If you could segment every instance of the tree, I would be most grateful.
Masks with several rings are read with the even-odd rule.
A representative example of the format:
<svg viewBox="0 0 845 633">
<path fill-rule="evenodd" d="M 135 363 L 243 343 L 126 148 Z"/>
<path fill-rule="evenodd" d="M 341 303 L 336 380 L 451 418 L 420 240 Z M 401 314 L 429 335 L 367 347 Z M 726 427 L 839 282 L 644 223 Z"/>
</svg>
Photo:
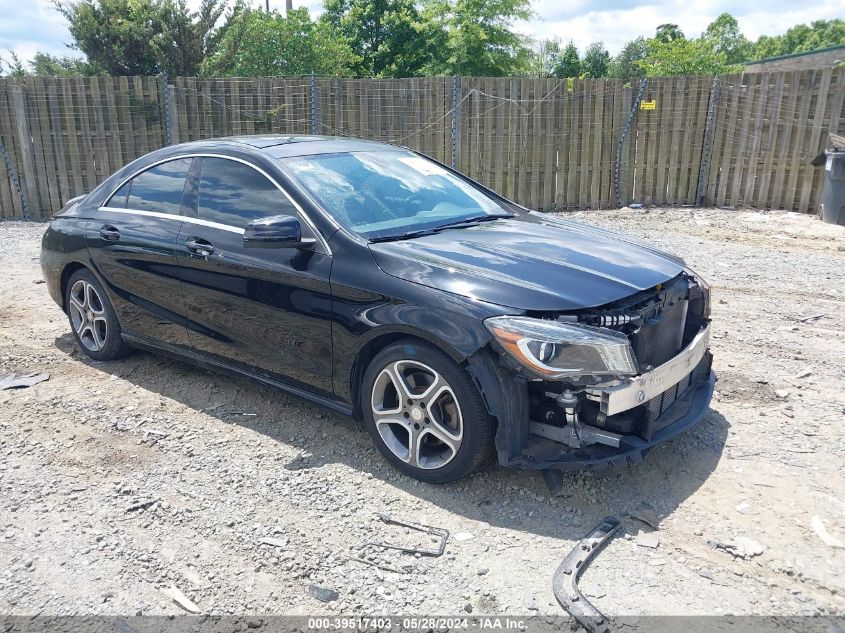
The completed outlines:
<svg viewBox="0 0 845 633">
<path fill-rule="evenodd" d="M 206 76 L 279 76 L 302 75 L 312 73 L 330 76 L 350 76 L 360 60 L 354 53 L 345 38 L 328 22 L 312 21 L 307 8 L 298 8 L 291 11 L 285 16 L 277 12 L 268 13 L 249 9 L 242 12 L 235 18 L 220 42 L 217 51 L 202 64 L 201 73 Z"/>
<path fill-rule="evenodd" d="M 728 64 L 725 53 L 716 51 L 707 39 L 701 38 L 692 40 L 678 39 L 664 43 L 656 39 L 648 40 L 648 55 L 644 60 L 638 63 L 647 76 L 696 75 L 726 74 L 737 71 L 741 68 Z"/>
<path fill-rule="evenodd" d="M 686 39 L 678 24 L 666 23 L 657 26 L 655 38 L 659 43 L 668 43 L 673 41 Z"/>
<path fill-rule="evenodd" d="M 319 20 L 331 25 L 347 39 L 353 51 L 360 59 L 355 68 L 355 74 L 365 76 L 392 77 L 405 77 L 419 75 L 424 67 L 431 62 L 432 52 L 429 41 L 427 25 L 413 0 L 325 0 L 325 11 Z"/>
<path fill-rule="evenodd" d="M 151 75 L 163 72 L 174 75 L 196 75 L 203 59 L 211 54 L 234 17 L 242 11 L 242 4 L 238 0 L 222 25 L 216 26 L 227 6 L 228 0 L 203 0 L 198 11 L 189 11 L 185 0 L 53 0 L 55 8 L 68 20 L 74 48 L 84 53 L 90 62 L 111 75 Z"/>
<path fill-rule="evenodd" d="M 551 39 L 543 39 L 537 42 L 532 52 L 529 71 L 533 75 L 540 77 L 548 77 L 553 75 L 559 57 L 561 53 L 561 41 L 557 38 Z"/>
<path fill-rule="evenodd" d="M 555 77 L 569 78 L 581 76 L 581 62 L 578 51 L 574 43 L 570 40 L 563 52 L 558 58 L 553 73 Z"/>
<path fill-rule="evenodd" d="M 814 21 L 809 25 L 801 24 L 791 28 L 783 35 L 775 36 L 761 36 L 753 46 L 753 59 L 759 59 L 803 52 L 839 45 L 845 45 L 845 20 L 839 19 Z"/>
<path fill-rule="evenodd" d="M 21 77 L 29 74 L 20 58 L 13 50 L 9 50 L 9 59 L 7 60 L 4 58 L 0 57 L 0 73 L 4 73 L 10 77 Z M 4 66 L 7 67 L 4 71 Z"/>
<path fill-rule="evenodd" d="M 100 74 L 102 70 L 84 59 L 74 57 L 62 56 L 55 56 L 38 51 L 29 63 L 33 74 L 44 76 L 90 76 Z"/>
<path fill-rule="evenodd" d="M 504 76 L 526 72 L 529 66 L 530 54 L 526 38 L 512 30 L 513 21 L 529 19 L 533 14 L 530 8 L 530 0 L 428 0 L 426 14 L 431 21 L 431 26 L 438 51 L 442 49 L 445 55 L 438 55 L 426 70 L 433 74 L 451 74 L 477 76 Z"/>
<path fill-rule="evenodd" d="M 626 83 L 630 83 L 634 80 L 644 76 L 644 72 L 639 63 L 647 57 L 648 53 L 648 45 L 644 37 L 639 37 L 627 43 L 616 57 L 612 60 L 609 72 L 609 76 L 621 79 Z"/>
<path fill-rule="evenodd" d="M 166 0 L 161 3 L 160 16 L 160 32 L 150 41 L 159 71 L 174 76 L 195 76 L 204 60 L 215 52 L 218 44 L 231 24 L 233 18 L 245 9 L 242 0 L 237 0 L 220 27 L 216 26 L 227 10 L 227 0 L 202 0 L 197 12 L 188 11 L 185 0 Z"/>
<path fill-rule="evenodd" d="M 610 61 L 610 56 L 602 41 L 597 41 L 590 44 L 585 53 L 581 66 L 582 73 L 587 77 L 596 78 L 607 77 Z"/>
<path fill-rule="evenodd" d="M 708 25 L 701 38 L 708 41 L 717 53 L 724 53 L 728 64 L 737 64 L 747 60 L 751 52 L 751 43 L 740 31 L 737 20 L 730 13 L 723 13 Z"/>
<path fill-rule="evenodd" d="M 160 22 L 158 7 L 151 1 L 133 2 L 129 0 L 79 0 L 70 2 L 55 2 L 55 8 L 68 20 L 70 33 L 74 40 L 73 47 L 87 55 L 90 60 L 100 65 L 111 75 L 151 75 L 159 73 L 155 54 L 150 43 L 155 36 Z"/>
</svg>

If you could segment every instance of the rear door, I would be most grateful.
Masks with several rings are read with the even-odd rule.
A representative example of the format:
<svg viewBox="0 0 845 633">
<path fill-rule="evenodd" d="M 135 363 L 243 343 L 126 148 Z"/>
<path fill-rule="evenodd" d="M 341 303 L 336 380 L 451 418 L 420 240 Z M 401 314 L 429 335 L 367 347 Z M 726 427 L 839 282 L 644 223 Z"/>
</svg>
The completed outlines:
<svg viewBox="0 0 845 633">
<path fill-rule="evenodd" d="M 123 184 L 97 213 L 97 220 L 88 224 L 86 237 L 92 262 L 103 279 L 124 333 L 188 348 L 185 307 L 182 295 L 176 249 L 176 241 L 183 221 L 182 203 L 193 158 L 182 158 L 163 162 L 141 172 Z"/>
<path fill-rule="evenodd" d="M 197 170 L 198 184 L 194 209 L 195 217 L 186 219 L 178 239 L 182 284 L 189 321 L 189 338 L 195 349 L 210 358 L 323 395 L 331 396 L 331 296 L 329 283 L 332 256 L 320 238 L 314 251 L 304 251 L 291 248 L 245 248 L 243 244 L 244 227 L 253 219 L 288 214 L 300 218 L 304 237 L 318 237 L 297 208 L 276 183 L 257 167 L 243 161 L 217 157 L 203 157 Z"/>
</svg>

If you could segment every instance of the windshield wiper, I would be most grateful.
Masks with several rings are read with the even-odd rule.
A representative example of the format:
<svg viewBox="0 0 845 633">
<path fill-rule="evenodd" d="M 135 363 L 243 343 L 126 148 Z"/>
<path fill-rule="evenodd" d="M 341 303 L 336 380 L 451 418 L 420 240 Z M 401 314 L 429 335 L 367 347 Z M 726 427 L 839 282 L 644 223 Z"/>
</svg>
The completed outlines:
<svg viewBox="0 0 845 633">
<path fill-rule="evenodd" d="M 432 231 L 437 231 L 448 228 L 464 228 L 474 226 L 480 223 L 485 222 L 492 221 L 500 219 L 514 217 L 509 214 L 486 214 L 457 220 L 436 226 Z"/>
<path fill-rule="evenodd" d="M 422 236 L 435 234 L 445 229 L 456 229 L 467 228 L 478 225 L 480 223 L 505 218 L 514 217 L 509 214 L 500 214 L 490 215 L 486 214 L 484 215 L 471 217 L 453 221 L 430 228 L 410 231 L 399 234 L 375 237 L 368 240 L 372 243 L 377 242 L 396 241 L 415 238 Z"/>
<path fill-rule="evenodd" d="M 431 229 L 426 229 L 422 230 L 418 230 L 405 232 L 405 233 L 368 238 L 370 243 L 393 241 L 398 241 L 422 236 L 435 234 L 437 230 Z"/>
</svg>

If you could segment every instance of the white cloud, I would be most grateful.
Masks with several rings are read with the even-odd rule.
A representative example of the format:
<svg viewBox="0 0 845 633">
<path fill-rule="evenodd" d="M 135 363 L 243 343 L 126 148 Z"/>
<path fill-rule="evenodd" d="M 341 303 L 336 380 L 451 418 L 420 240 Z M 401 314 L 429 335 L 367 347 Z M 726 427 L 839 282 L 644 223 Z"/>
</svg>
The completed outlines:
<svg viewBox="0 0 845 633">
<path fill-rule="evenodd" d="M 720 13 L 728 11 L 736 16 L 744 33 L 752 40 L 763 34 L 773 35 L 782 33 L 795 24 L 843 16 L 841 0 L 821 0 L 797 5 L 791 0 L 770 0 L 765 3 L 753 0 L 653 0 L 645 2 L 634 0 L 534 0 L 534 9 L 538 17 L 530 22 L 517 25 L 519 31 L 537 38 L 558 37 L 565 41 L 572 39 L 581 51 L 595 40 L 602 40 L 613 55 L 627 42 L 639 36 L 652 36 L 657 26 L 665 22 L 677 23 L 688 36 L 696 36 Z M 11 48 L 23 59 L 30 59 L 38 50 L 57 55 L 79 55 L 66 45 L 72 40 L 63 19 L 47 0 L 0 0 L 0 56 Z M 307 6 L 314 16 L 322 11 L 322 0 L 294 0 L 294 6 Z M 271 9 L 284 10 L 285 0 L 270 0 Z M 196 8 L 201 0 L 188 0 L 189 7 Z M 251 0 L 254 6 L 264 7 L 264 0 Z"/>
<path fill-rule="evenodd" d="M 742 30 L 749 39 L 755 40 L 761 35 L 779 35 L 794 25 L 820 19 L 842 18 L 843 12 L 840 0 L 826 0 L 800 5 L 784 0 L 771 0 L 763 4 L 756 0 L 700 0 L 693 2 L 677 0 L 665 0 L 658 2 L 633 2 L 626 0 L 562 3 L 558 0 L 536 0 L 534 7 L 539 17 L 530 23 L 517 25 L 520 31 L 538 38 L 560 37 L 564 42 L 572 40 L 582 52 L 592 41 L 601 40 L 612 54 L 618 53 L 625 43 L 639 36 L 652 37 L 658 25 L 665 23 L 677 23 L 688 37 L 698 36 L 712 20 L 725 11 L 732 13 L 737 19 Z"/>
<path fill-rule="evenodd" d="M 64 20 L 55 10 L 50 3 L 44 0 L 32 0 L 28 2 L 17 0 L 0 0 L 0 55 L 4 55 L 8 50 L 12 50 L 23 59 L 29 59 L 39 50 L 56 54 L 67 55 L 72 53 L 66 44 L 72 40 Z"/>
</svg>

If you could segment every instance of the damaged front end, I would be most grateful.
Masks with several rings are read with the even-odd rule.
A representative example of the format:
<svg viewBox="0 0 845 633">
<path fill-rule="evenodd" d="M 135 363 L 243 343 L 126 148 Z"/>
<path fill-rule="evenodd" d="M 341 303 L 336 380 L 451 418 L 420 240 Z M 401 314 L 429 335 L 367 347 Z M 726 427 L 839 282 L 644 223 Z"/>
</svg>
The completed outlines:
<svg viewBox="0 0 845 633">
<path fill-rule="evenodd" d="M 538 469 L 577 469 L 608 463 L 621 464 L 640 461 L 650 447 L 679 433 L 698 422 L 708 409 L 715 382 L 709 349 L 709 287 L 689 269 L 663 285 L 599 308 L 564 314 L 532 314 L 488 319 L 485 323 L 493 336 L 497 353 L 485 349 L 471 358 L 468 367 L 481 389 L 491 414 L 499 421 L 496 440 L 499 462 L 505 466 Z"/>
</svg>

